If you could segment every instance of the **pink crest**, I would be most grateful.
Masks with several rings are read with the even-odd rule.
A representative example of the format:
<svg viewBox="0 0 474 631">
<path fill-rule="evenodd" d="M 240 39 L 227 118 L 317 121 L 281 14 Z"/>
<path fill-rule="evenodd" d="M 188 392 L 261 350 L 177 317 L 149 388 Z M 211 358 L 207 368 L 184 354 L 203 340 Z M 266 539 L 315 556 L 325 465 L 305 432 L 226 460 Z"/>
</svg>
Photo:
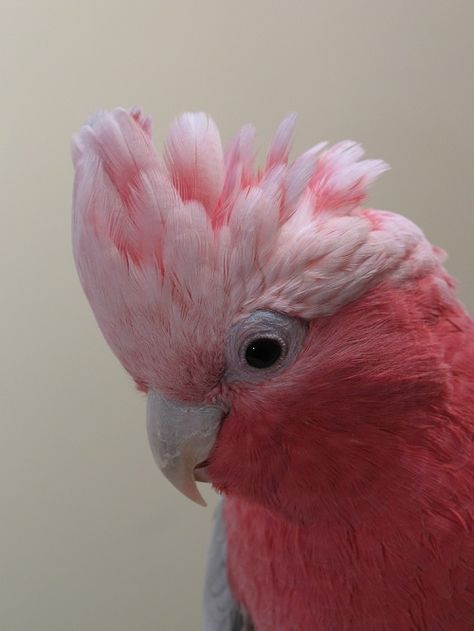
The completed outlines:
<svg viewBox="0 0 474 631">
<path fill-rule="evenodd" d="M 177 382 L 182 383 L 188 397 L 199 397 L 221 368 L 222 340 L 233 321 L 254 309 L 265 308 L 311 318 L 332 314 L 384 278 L 399 284 L 439 266 L 439 257 L 416 226 L 399 215 L 361 208 L 369 184 L 388 167 L 379 160 L 364 160 L 361 147 L 347 140 L 325 151 L 322 142 L 290 162 L 289 155 L 295 115 L 288 116 L 278 128 L 262 171 L 255 170 L 255 129 L 249 125 L 243 127 L 224 152 L 216 124 L 204 113 L 180 115 L 172 124 L 164 147 L 164 159 L 158 154 L 151 140 L 151 120 L 137 107 L 128 112 L 121 108 L 92 117 L 73 140 L 73 159 L 76 170 L 73 209 L 73 235 L 74 253 L 81 282 L 107 341 L 141 388 L 160 387 L 171 392 Z M 196 355 L 192 374 L 176 376 L 182 365 L 181 357 L 191 346 Z"/>
</svg>

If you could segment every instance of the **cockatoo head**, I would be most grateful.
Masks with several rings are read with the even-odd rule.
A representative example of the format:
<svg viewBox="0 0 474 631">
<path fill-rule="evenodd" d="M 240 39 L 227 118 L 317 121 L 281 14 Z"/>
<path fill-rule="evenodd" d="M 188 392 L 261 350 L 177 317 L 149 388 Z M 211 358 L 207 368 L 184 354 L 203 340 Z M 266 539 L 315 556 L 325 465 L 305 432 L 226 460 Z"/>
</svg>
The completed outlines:
<svg viewBox="0 0 474 631">
<path fill-rule="evenodd" d="M 363 150 L 348 140 L 327 149 L 319 144 L 291 162 L 288 155 L 295 117 L 287 117 L 278 128 L 262 170 L 254 169 L 254 128 L 245 125 L 224 153 L 215 123 L 206 114 L 183 114 L 172 123 L 161 158 L 151 142 L 151 124 L 139 109 L 119 109 L 92 118 L 74 139 L 73 156 L 76 171 L 73 222 L 74 255 L 82 285 L 107 342 L 148 400 L 148 433 L 153 453 L 164 474 L 190 498 L 201 500 L 194 479 L 210 479 L 219 490 L 246 498 L 300 520 L 330 508 L 336 497 L 356 497 L 381 482 L 380 467 L 395 477 L 399 469 L 385 466 L 396 457 L 402 431 L 416 431 L 400 425 L 401 410 L 408 420 L 412 411 L 436 396 L 441 386 L 434 360 L 437 351 L 420 323 L 424 295 L 444 296 L 447 285 L 440 266 L 441 251 L 431 247 L 417 227 L 399 215 L 362 207 L 368 185 L 388 167 L 379 160 L 363 160 Z"/>
</svg>

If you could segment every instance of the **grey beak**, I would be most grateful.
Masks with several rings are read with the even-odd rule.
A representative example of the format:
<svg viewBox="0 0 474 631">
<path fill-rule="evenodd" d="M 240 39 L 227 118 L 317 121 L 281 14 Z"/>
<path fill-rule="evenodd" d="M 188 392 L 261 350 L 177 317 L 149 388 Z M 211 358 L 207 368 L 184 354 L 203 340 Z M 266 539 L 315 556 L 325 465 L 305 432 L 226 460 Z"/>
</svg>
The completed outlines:
<svg viewBox="0 0 474 631">
<path fill-rule="evenodd" d="M 206 505 L 196 485 L 194 470 L 196 466 L 206 460 L 215 442 L 225 412 L 224 408 L 217 405 L 203 405 L 186 403 L 168 399 L 156 391 L 151 391 L 148 396 L 147 411 L 147 430 L 149 442 L 155 461 L 162 472 L 175 487 L 190 499 L 204 506 Z"/>
</svg>

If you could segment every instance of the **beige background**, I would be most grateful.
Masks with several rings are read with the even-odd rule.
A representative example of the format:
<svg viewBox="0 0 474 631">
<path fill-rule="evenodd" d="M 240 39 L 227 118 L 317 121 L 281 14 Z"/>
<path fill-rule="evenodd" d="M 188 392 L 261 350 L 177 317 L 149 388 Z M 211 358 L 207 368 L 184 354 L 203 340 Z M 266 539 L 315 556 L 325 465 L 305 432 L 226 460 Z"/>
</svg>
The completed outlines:
<svg viewBox="0 0 474 631">
<path fill-rule="evenodd" d="M 0 4 L 1 278 L 0 573 L 0 631 L 191 631 L 199 629 L 200 599 L 211 510 L 203 510 L 181 497 L 161 478 L 148 451 L 144 425 L 144 402 L 104 343 L 80 289 L 71 260 L 69 217 L 72 173 L 69 156 L 69 137 L 93 110 L 140 103 L 153 115 L 158 142 L 171 118 L 180 111 L 202 109 L 214 114 L 226 140 L 243 122 L 254 121 L 264 145 L 280 118 L 291 109 L 300 113 L 295 150 L 300 150 L 322 139 L 333 141 L 348 137 L 362 141 L 371 157 L 384 157 L 394 168 L 377 186 L 372 199 L 380 207 L 401 211 L 417 221 L 433 241 L 450 251 L 449 269 L 460 279 L 462 300 L 474 309 L 472 274 L 474 133 L 473 116 L 474 3 L 470 0 L 423 0 L 186 1 L 1 0 Z"/>
</svg>

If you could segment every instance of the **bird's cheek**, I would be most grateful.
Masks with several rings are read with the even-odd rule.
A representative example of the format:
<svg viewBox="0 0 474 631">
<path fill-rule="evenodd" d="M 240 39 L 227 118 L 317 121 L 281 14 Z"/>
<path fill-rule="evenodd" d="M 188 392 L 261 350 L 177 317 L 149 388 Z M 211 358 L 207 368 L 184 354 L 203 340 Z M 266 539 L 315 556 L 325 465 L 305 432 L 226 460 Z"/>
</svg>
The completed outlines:
<svg viewBox="0 0 474 631">
<path fill-rule="evenodd" d="M 270 429 L 258 424 L 255 417 L 241 416 L 235 412 L 223 421 L 218 438 L 210 455 L 208 469 L 209 478 L 213 485 L 218 491 L 231 495 L 237 496 L 262 503 L 264 496 L 268 495 L 277 486 L 279 477 L 282 473 L 281 453 L 275 450 L 275 444 L 268 435 Z"/>
<path fill-rule="evenodd" d="M 211 482 L 220 492 L 228 492 L 235 491 L 245 485 L 245 479 L 249 475 L 248 446 L 248 437 L 244 428 L 245 422 L 232 412 L 228 417 L 223 420 L 216 442 L 209 456 L 207 471 Z"/>
</svg>

